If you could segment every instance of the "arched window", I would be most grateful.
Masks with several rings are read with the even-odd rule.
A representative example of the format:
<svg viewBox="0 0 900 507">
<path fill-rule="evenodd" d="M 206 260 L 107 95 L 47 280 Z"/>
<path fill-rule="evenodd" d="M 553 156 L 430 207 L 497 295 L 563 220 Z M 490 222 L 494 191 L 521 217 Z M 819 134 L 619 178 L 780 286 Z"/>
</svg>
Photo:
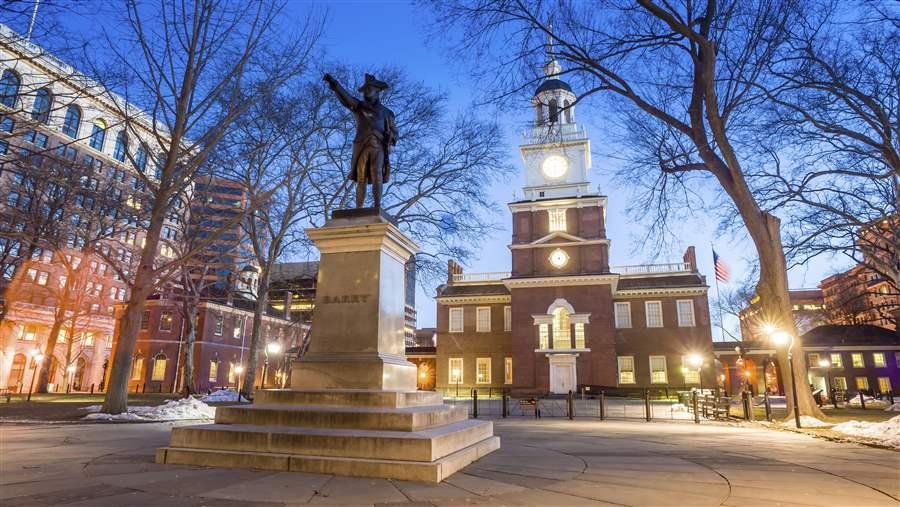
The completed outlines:
<svg viewBox="0 0 900 507">
<path fill-rule="evenodd" d="M 539 101 L 536 105 L 536 114 L 535 125 L 539 125 L 543 123 L 543 108 Z"/>
<path fill-rule="evenodd" d="M 573 121 L 572 114 L 572 110 L 571 103 L 567 100 L 564 101 L 565 118 L 565 122 L 568 123 L 572 123 Z"/>
<path fill-rule="evenodd" d="M 22 391 L 19 388 L 23 381 L 24 375 L 26 368 L 26 356 L 20 353 L 15 355 L 13 360 L 7 382 L 7 384 L 10 390 L 15 389 L 17 393 Z"/>
<path fill-rule="evenodd" d="M 144 358 L 139 354 L 134 357 L 132 364 L 131 381 L 140 381 L 142 377 L 143 366 Z"/>
<path fill-rule="evenodd" d="M 572 348 L 571 342 L 570 321 L 569 311 L 566 308 L 558 307 L 553 310 L 553 349 L 568 349 Z"/>
<path fill-rule="evenodd" d="M 118 133 L 116 138 L 115 147 L 113 155 L 115 159 L 121 162 L 124 162 L 126 157 L 127 143 L 126 134 L 124 130 Z"/>
<path fill-rule="evenodd" d="M 558 101 L 555 99 L 551 99 L 549 103 L 549 123 L 556 123 L 558 120 Z"/>
<path fill-rule="evenodd" d="M 5 70 L 0 79 L 0 103 L 11 108 L 15 107 L 17 97 L 19 90 L 20 80 L 16 73 L 11 70 Z"/>
<path fill-rule="evenodd" d="M 153 369 L 152 374 L 151 381 L 164 381 L 166 372 L 167 362 L 167 357 L 164 352 L 160 351 L 154 358 Z"/>
<path fill-rule="evenodd" d="M 107 126 L 104 120 L 100 119 L 96 119 L 93 124 L 89 143 L 91 147 L 99 151 L 102 151 L 105 140 L 106 130 Z"/>
<path fill-rule="evenodd" d="M 81 117 L 81 111 L 79 107 L 73 104 L 68 106 L 66 113 L 62 130 L 64 134 L 71 138 L 77 138 Z"/>
<path fill-rule="evenodd" d="M 50 92 L 47 88 L 42 88 L 36 92 L 31 114 L 32 119 L 46 124 L 49 120 L 50 113 L 52 102 L 52 97 Z"/>
<path fill-rule="evenodd" d="M 147 153 L 146 148 L 142 145 L 140 145 L 137 150 L 135 157 L 135 167 L 143 173 L 146 169 L 147 157 Z"/>
</svg>

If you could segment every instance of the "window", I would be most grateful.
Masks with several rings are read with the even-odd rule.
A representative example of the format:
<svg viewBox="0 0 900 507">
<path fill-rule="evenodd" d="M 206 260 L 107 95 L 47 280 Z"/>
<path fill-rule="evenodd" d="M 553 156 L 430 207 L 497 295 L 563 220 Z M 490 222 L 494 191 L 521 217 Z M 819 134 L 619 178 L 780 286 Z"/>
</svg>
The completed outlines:
<svg viewBox="0 0 900 507">
<path fill-rule="evenodd" d="M 458 384 L 463 382 L 463 358 L 449 358 L 449 369 L 448 373 L 449 375 L 448 380 L 450 384 Z"/>
<path fill-rule="evenodd" d="M 575 329 L 575 348 L 580 349 L 586 348 L 585 341 L 585 329 L 583 323 L 577 323 L 574 325 Z"/>
<path fill-rule="evenodd" d="M 830 356 L 832 367 L 837 368 L 841 368 L 843 367 L 842 358 L 841 354 L 839 353 L 831 353 Z"/>
<path fill-rule="evenodd" d="M 645 301 L 646 321 L 646 327 L 651 328 L 658 328 L 663 327 L 662 305 L 660 301 Z"/>
<path fill-rule="evenodd" d="M 19 335 L 19 340 L 24 341 L 36 341 L 36 332 L 32 329 L 28 329 L 21 327 Z"/>
<path fill-rule="evenodd" d="M 172 331 L 173 327 L 174 317 L 173 313 L 170 311 L 162 311 L 160 318 L 159 331 Z"/>
<path fill-rule="evenodd" d="M 549 347 L 549 328 L 548 324 L 541 324 L 538 326 L 539 332 L 539 350 L 547 350 Z"/>
<path fill-rule="evenodd" d="M 29 268 L 26 273 L 27 279 L 32 282 L 36 280 L 37 274 L 37 270 L 33 268 Z"/>
<path fill-rule="evenodd" d="M 682 368 L 684 376 L 684 380 L 685 384 L 700 384 L 700 369 L 694 367 L 690 365 L 686 357 L 682 356 Z"/>
<path fill-rule="evenodd" d="M 93 124 L 89 144 L 91 148 L 99 151 L 103 151 L 103 146 L 105 141 L 106 129 L 107 127 L 105 121 L 101 119 L 96 119 Z"/>
<path fill-rule="evenodd" d="M 0 103 L 8 107 L 15 108 L 20 82 L 19 78 L 12 70 L 5 70 L 0 78 Z"/>
<path fill-rule="evenodd" d="M 140 327 L 141 330 L 145 330 L 149 329 L 150 315 L 150 311 L 143 311 Z"/>
<path fill-rule="evenodd" d="M 48 124 L 52 101 L 52 97 L 49 90 L 44 87 L 36 92 L 31 114 L 32 119 L 45 124 Z"/>
<path fill-rule="evenodd" d="M 81 110 L 74 104 L 68 106 L 66 112 L 62 129 L 62 132 L 67 136 L 74 139 L 78 137 L 78 131 L 81 119 Z"/>
<path fill-rule="evenodd" d="M 489 384 L 491 381 L 491 358 L 477 358 L 476 363 L 476 384 Z"/>
<path fill-rule="evenodd" d="M 217 378 L 218 362 L 215 360 L 211 360 L 209 363 L 209 374 L 208 379 L 210 383 L 217 383 Z"/>
<path fill-rule="evenodd" d="M 886 368 L 886 362 L 884 353 L 873 353 L 872 355 L 874 367 L 879 368 Z"/>
<path fill-rule="evenodd" d="M 854 368 L 863 368 L 865 367 L 862 353 L 851 353 L 851 363 Z"/>
<path fill-rule="evenodd" d="M 220 314 L 215 315 L 215 320 L 214 335 L 219 336 L 223 335 L 224 321 L 224 315 Z"/>
<path fill-rule="evenodd" d="M 511 311 L 511 306 L 504 306 L 504 331 L 507 332 L 511 331 L 511 318 L 512 320 Z"/>
<path fill-rule="evenodd" d="M 167 358 L 165 354 L 161 352 L 154 357 L 153 369 L 152 372 L 151 381 L 163 381 L 165 378 L 166 369 L 167 365 Z"/>
<path fill-rule="evenodd" d="M 131 378 L 132 381 L 141 381 L 141 375 L 143 368 L 143 357 L 138 356 L 133 359 Z"/>
<path fill-rule="evenodd" d="M 233 338 L 238 339 L 242 339 L 243 323 L 243 318 L 239 316 L 234 316 Z"/>
<path fill-rule="evenodd" d="M 880 393 L 886 393 L 891 391 L 891 383 L 889 377 L 878 377 L 878 388 Z"/>
<path fill-rule="evenodd" d="M 855 378 L 856 388 L 859 390 L 868 390 L 869 388 L 868 378 L 866 377 L 857 377 Z"/>
<path fill-rule="evenodd" d="M 139 146 L 135 155 L 135 167 L 143 173 L 146 168 L 147 156 L 146 149 L 143 145 Z"/>
<path fill-rule="evenodd" d="M 693 300 L 679 300 L 676 303 L 677 307 L 678 327 L 695 327 L 695 320 Z"/>
<path fill-rule="evenodd" d="M 126 295 L 127 293 L 125 288 L 119 288 L 118 291 L 118 299 L 122 301 L 126 301 Z"/>
<path fill-rule="evenodd" d="M 666 356 L 650 356 L 649 359 L 651 375 L 651 383 L 658 384 L 664 384 L 668 382 L 666 364 Z"/>
<path fill-rule="evenodd" d="M 635 384 L 634 365 L 634 360 L 633 356 L 618 356 L 618 362 L 619 384 Z"/>
<path fill-rule="evenodd" d="M 57 343 L 63 344 L 66 343 L 67 337 L 67 330 L 65 329 L 60 329 L 57 336 Z"/>
<path fill-rule="evenodd" d="M 123 130 L 118 133 L 116 138 L 113 156 L 117 161 L 124 162 L 126 158 L 127 143 L 125 130 Z M 124 172 L 122 176 L 124 179 Z"/>
<path fill-rule="evenodd" d="M 478 307 L 476 310 L 476 332 L 485 333 L 490 332 L 491 328 L 491 311 L 490 307 Z"/>
<path fill-rule="evenodd" d="M 837 390 L 847 391 L 847 385 L 846 378 L 844 377 L 835 377 L 834 380 L 834 385 Z"/>
<path fill-rule="evenodd" d="M 553 312 L 553 349 L 568 349 L 572 348 L 571 341 L 570 319 L 568 310 L 558 306 Z"/>
<path fill-rule="evenodd" d="M 15 121 L 10 117 L 2 117 L 0 120 L 0 131 L 8 133 L 12 133 L 14 129 Z"/>
<path fill-rule="evenodd" d="M 46 286 L 48 281 L 49 273 L 47 272 L 41 271 L 38 276 L 37 280 L 37 284 L 42 286 Z"/>
<path fill-rule="evenodd" d="M 561 231 L 565 232 L 567 230 L 566 217 L 566 209 L 552 209 L 548 210 L 549 220 L 549 231 L 553 232 L 556 231 Z"/>
<path fill-rule="evenodd" d="M 83 345 L 86 346 L 93 346 L 95 337 L 93 332 L 85 332 L 83 335 Z"/>
<path fill-rule="evenodd" d="M 549 105 L 549 123 L 553 123 L 557 122 L 558 118 L 558 102 L 555 98 L 550 100 Z"/>
<path fill-rule="evenodd" d="M 817 353 L 809 353 L 808 356 L 808 363 L 809 367 L 819 367 L 819 354 Z"/>
<path fill-rule="evenodd" d="M 504 384 L 512 384 L 512 358 L 507 356 L 504 360 Z"/>
<path fill-rule="evenodd" d="M 464 321 L 463 318 L 463 308 L 460 307 L 456 308 L 449 308 L 449 333 L 459 333 L 463 332 Z"/>
</svg>

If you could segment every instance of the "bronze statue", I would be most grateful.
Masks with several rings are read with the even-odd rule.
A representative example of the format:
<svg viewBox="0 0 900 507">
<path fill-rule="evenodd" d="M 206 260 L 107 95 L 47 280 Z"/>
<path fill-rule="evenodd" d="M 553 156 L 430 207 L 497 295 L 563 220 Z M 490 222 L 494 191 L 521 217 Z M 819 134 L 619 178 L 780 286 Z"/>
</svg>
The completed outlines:
<svg viewBox="0 0 900 507">
<path fill-rule="evenodd" d="M 395 125 L 393 112 L 380 103 L 380 93 L 389 86 L 368 73 L 365 77 L 365 82 L 358 90 L 364 95 L 362 100 L 352 97 L 331 75 L 326 73 L 324 79 L 335 93 L 342 104 L 353 112 L 356 118 L 357 128 L 348 178 L 356 182 L 356 208 L 363 208 L 365 200 L 366 184 L 372 184 L 373 208 L 380 208 L 383 184 L 389 182 L 390 172 L 389 152 L 395 144 L 398 135 Z"/>
</svg>

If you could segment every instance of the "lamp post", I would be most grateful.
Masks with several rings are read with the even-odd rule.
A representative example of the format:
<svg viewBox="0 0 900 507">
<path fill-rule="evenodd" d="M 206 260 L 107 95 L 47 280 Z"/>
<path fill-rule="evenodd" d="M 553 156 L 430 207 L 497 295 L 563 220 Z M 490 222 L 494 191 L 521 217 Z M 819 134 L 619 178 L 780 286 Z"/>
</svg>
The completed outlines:
<svg viewBox="0 0 900 507">
<path fill-rule="evenodd" d="M 280 353 L 281 349 L 281 345 L 277 342 L 272 342 L 267 345 L 265 349 L 263 374 L 261 384 L 261 388 L 265 390 L 266 384 L 266 379 L 269 361 L 269 355 L 270 353 L 274 355 Z"/>
<path fill-rule="evenodd" d="M 33 370 L 32 380 L 30 386 L 27 398 L 27 401 L 31 401 L 32 394 L 36 377 L 37 371 L 42 362 L 44 358 L 43 353 L 42 355 L 38 349 L 33 349 L 30 355 L 32 356 Z"/>
<path fill-rule="evenodd" d="M 773 342 L 777 345 L 787 345 L 787 357 L 789 366 L 791 381 L 793 407 L 795 424 L 798 429 L 801 428 L 796 381 L 793 363 L 793 357 L 792 350 L 794 343 L 794 339 L 792 335 L 784 331 L 775 329 L 770 331 L 770 336 Z"/>
<path fill-rule="evenodd" d="M 836 400 L 834 394 L 834 389 L 831 382 L 830 376 L 830 372 L 831 360 L 822 358 L 818 362 L 818 366 L 825 370 L 825 377 L 829 400 L 831 401 L 834 408 L 836 409 Z"/>
<path fill-rule="evenodd" d="M 458 392 L 459 386 L 461 379 L 460 371 L 457 367 L 453 369 L 453 374 L 456 381 L 456 393 L 455 397 L 458 398 Z"/>
<path fill-rule="evenodd" d="M 66 369 L 68 376 L 66 389 L 67 393 L 73 388 L 74 380 L 74 375 L 76 371 L 76 367 L 75 364 L 70 364 Z"/>
<path fill-rule="evenodd" d="M 239 391 L 241 383 L 243 371 L 244 371 L 244 367 L 241 365 L 239 365 L 235 367 L 235 372 L 237 375 L 237 381 L 235 386 L 235 390 Z"/>
<path fill-rule="evenodd" d="M 702 373 L 703 359 L 702 355 L 697 353 L 693 353 L 688 356 L 688 364 L 697 370 L 698 373 L 699 387 L 700 392 L 702 393 Z"/>
</svg>

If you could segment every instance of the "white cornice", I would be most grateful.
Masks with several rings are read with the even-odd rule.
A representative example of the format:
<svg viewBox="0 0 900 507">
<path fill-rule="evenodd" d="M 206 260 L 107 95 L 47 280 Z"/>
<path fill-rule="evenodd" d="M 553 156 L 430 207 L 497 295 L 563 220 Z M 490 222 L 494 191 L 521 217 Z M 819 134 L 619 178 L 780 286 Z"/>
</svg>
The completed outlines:
<svg viewBox="0 0 900 507">
<path fill-rule="evenodd" d="M 638 289 L 626 289 L 615 292 L 613 297 L 614 299 L 635 298 L 640 298 L 660 296 L 695 296 L 707 294 L 709 287 L 707 286 L 699 287 L 654 288 Z"/>
<path fill-rule="evenodd" d="M 518 288 L 532 288 L 552 286 L 573 286 L 596 285 L 609 284 L 613 293 L 615 293 L 618 280 L 618 275 L 604 274 L 598 274 L 594 275 L 579 275 L 523 278 L 511 278 L 503 281 L 509 289 Z"/>
<path fill-rule="evenodd" d="M 555 208 L 580 208 L 596 206 L 602 207 L 606 207 L 607 203 L 607 196 L 596 196 L 574 197 L 570 197 L 555 199 L 509 203 L 508 206 L 512 213 L 523 211 L 540 211 Z M 527 187 L 523 190 L 533 189 L 539 187 Z"/>
<path fill-rule="evenodd" d="M 606 239 L 590 240 L 584 240 L 576 239 L 575 241 L 551 243 L 540 243 L 536 242 L 525 244 L 514 244 L 508 245 L 508 248 L 512 250 L 522 249 L 547 248 L 581 246 L 585 246 L 601 244 L 606 245 L 610 245 L 610 240 Z"/>
<path fill-rule="evenodd" d="M 436 300 L 438 304 L 447 305 L 472 304 L 479 303 L 507 303 L 511 302 L 511 296 L 507 295 L 486 295 L 482 296 L 447 296 L 437 297 Z"/>
</svg>

